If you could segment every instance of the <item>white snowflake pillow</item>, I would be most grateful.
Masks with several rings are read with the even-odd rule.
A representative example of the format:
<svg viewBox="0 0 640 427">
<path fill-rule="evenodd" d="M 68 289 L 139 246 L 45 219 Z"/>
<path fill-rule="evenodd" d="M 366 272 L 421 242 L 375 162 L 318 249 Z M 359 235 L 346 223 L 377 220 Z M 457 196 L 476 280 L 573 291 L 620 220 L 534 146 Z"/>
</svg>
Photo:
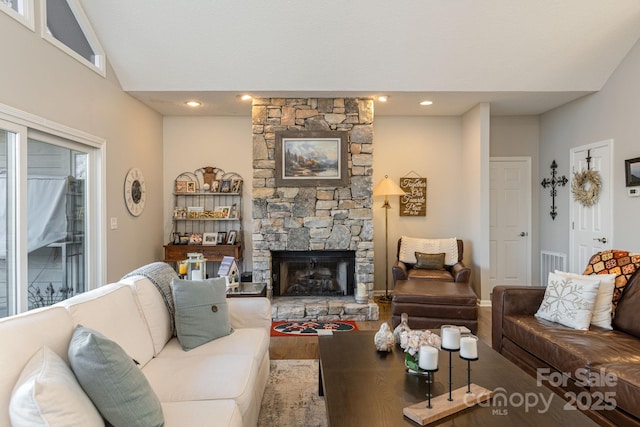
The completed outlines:
<svg viewBox="0 0 640 427">
<path fill-rule="evenodd" d="M 553 273 L 549 273 L 548 283 L 543 300 L 535 316 L 539 318 L 555 322 L 574 329 L 588 330 L 591 320 L 600 283 L 600 280 L 588 280 L 570 277 L 566 277 Z"/>
</svg>

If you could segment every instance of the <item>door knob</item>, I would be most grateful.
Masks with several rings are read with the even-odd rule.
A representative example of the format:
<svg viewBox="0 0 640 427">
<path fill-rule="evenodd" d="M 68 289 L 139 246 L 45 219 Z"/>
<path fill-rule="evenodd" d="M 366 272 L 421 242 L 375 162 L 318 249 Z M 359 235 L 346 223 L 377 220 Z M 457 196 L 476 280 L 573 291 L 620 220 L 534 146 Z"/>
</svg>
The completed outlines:
<svg viewBox="0 0 640 427">
<path fill-rule="evenodd" d="M 523 231 L 523 233 L 522 231 L 519 235 L 522 237 L 524 237 L 528 235 L 528 233 Z"/>
<path fill-rule="evenodd" d="M 596 238 L 592 239 L 600 242 L 604 244 L 608 243 L 607 242 L 607 238 L 605 237 L 601 238 Z"/>
</svg>

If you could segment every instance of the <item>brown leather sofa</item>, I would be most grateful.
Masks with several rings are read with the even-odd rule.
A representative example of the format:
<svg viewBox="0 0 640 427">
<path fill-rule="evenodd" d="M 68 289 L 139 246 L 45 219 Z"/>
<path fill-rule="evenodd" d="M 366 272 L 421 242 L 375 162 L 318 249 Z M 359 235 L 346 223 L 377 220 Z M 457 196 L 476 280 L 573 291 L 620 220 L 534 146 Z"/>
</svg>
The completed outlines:
<svg viewBox="0 0 640 427">
<path fill-rule="evenodd" d="M 470 268 L 465 267 L 463 263 L 463 240 L 457 239 L 458 253 L 458 262 L 452 266 L 445 265 L 444 270 L 432 270 L 418 269 L 414 268 L 414 264 L 404 263 L 399 260 L 399 257 L 402 239 L 400 238 L 397 245 L 397 255 L 395 264 L 392 268 L 394 284 L 400 280 L 411 280 L 415 279 L 436 281 L 441 282 L 458 282 L 469 283 L 470 279 Z"/>
<path fill-rule="evenodd" d="M 399 262 L 402 239 L 399 239 L 397 261 L 393 267 L 394 285 L 392 304 L 392 324 L 394 328 L 399 324 L 403 312 L 408 315 L 410 327 L 416 329 L 435 329 L 447 324 L 465 326 L 475 333 L 477 332 L 478 318 L 477 298 L 470 285 L 470 269 L 464 266 L 462 261 L 463 255 L 463 244 L 462 240 L 457 239 L 458 261 L 454 266 L 445 266 L 445 270 L 430 270 L 414 268 L 413 264 Z"/>
<path fill-rule="evenodd" d="M 640 269 L 628 281 L 616 309 L 612 330 L 591 326 L 589 330 L 576 330 L 534 317 L 542 301 L 545 291 L 545 287 L 496 286 L 492 293 L 492 344 L 494 349 L 536 378 L 542 378 L 542 383 L 555 391 L 575 406 L 577 402 L 588 415 L 602 425 L 640 426 Z"/>
</svg>

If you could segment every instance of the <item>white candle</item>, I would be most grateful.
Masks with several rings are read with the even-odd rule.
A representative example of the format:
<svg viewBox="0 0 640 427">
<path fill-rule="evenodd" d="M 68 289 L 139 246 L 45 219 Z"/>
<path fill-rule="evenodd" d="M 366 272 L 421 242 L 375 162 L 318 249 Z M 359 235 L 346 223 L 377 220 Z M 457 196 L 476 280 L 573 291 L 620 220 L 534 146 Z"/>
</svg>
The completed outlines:
<svg viewBox="0 0 640 427">
<path fill-rule="evenodd" d="M 468 336 L 460 338 L 460 356 L 467 359 L 474 359 L 478 358 L 477 347 L 477 338 Z"/>
<path fill-rule="evenodd" d="M 455 327 L 443 327 L 441 331 L 442 337 L 442 347 L 449 350 L 456 350 L 460 349 L 460 332 L 459 328 Z"/>
<path fill-rule="evenodd" d="M 419 347 L 419 368 L 426 370 L 436 370 L 438 367 L 438 350 L 431 346 L 426 346 L 424 345 Z"/>
<path fill-rule="evenodd" d="M 198 269 L 199 270 L 192 270 L 191 279 L 194 280 L 202 280 L 202 271 Z"/>
<path fill-rule="evenodd" d="M 361 283 L 357 285 L 357 295 L 361 297 L 363 297 L 367 296 L 367 292 L 366 285 L 363 283 Z"/>
</svg>

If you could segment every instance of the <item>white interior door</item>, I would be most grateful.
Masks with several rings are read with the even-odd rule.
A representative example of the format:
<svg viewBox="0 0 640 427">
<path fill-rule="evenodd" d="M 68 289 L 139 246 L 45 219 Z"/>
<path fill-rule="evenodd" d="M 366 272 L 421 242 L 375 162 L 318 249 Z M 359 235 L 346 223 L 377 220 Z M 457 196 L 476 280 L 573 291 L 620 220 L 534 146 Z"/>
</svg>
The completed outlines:
<svg viewBox="0 0 640 427">
<path fill-rule="evenodd" d="M 571 168 L 573 172 L 581 171 L 589 167 L 600 172 L 601 184 L 599 199 L 595 205 L 587 207 L 576 201 L 571 193 L 571 200 L 570 254 L 570 271 L 578 273 L 582 273 L 591 256 L 595 253 L 612 247 L 613 232 L 612 221 L 613 216 L 611 194 L 612 179 L 611 174 L 612 149 L 613 141 L 609 140 L 571 149 Z M 586 158 L 590 157 L 589 166 Z"/>
<path fill-rule="evenodd" d="M 531 285 L 531 277 L 531 162 L 530 158 L 494 158 L 490 162 L 490 282 L 491 288 L 498 284 L 506 284 Z"/>
</svg>

